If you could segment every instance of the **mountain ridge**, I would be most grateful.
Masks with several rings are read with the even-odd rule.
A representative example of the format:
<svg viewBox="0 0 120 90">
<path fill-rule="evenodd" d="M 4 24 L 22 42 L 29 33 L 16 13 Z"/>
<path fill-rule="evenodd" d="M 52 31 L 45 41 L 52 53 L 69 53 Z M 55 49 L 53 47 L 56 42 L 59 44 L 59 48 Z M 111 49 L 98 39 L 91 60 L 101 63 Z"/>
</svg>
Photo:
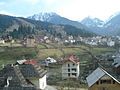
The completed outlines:
<svg viewBox="0 0 120 90">
<path fill-rule="evenodd" d="M 93 18 L 89 17 L 85 18 L 80 22 L 71 20 L 61 16 L 55 13 L 41 13 L 37 14 L 32 15 L 34 16 L 27 17 L 30 19 L 39 21 L 43 21 L 55 24 L 56 24 L 60 25 L 58 24 L 65 25 L 71 25 L 81 29 L 87 30 L 86 31 L 95 33 L 99 35 L 111 35 L 112 32 L 107 29 L 109 28 L 105 28 L 106 26 L 104 25 L 108 22 L 104 21 L 103 21 L 97 18 Z"/>
<path fill-rule="evenodd" d="M 34 14 L 33 16 L 29 16 L 28 18 L 33 20 L 42 21 L 43 21 L 55 24 L 69 25 L 71 25 L 81 29 L 86 29 L 87 31 L 88 28 L 82 24 L 80 22 L 71 20 L 61 16 L 57 14 L 52 12 L 53 13 L 44 13 Z M 47 16 L 46 18 L 44 17 Z M 43 18 L 44 18 L 44 19 L 43 20 Z"/>
<path fill-rule="evenodd" d="M 39 21 L 33 20 L 26 18 L 21 17 L 17 17 L 6 15 L 0 15 L 0 34 L 2 35 L 6 34 L 10 34 L 14 36 L 15 37 L 19 35 L 20 36 L 18 37 L 23 37 L 23 35 L 28 35 L 26 34 L 30 35 L 29 34 L 31 35 L 32 33 L 35 34 L 45 34 L 43 35 L 47 34 L 55 36 L 59 35 L 61 37 L 68 35 L 74 35 L 72 36 L 76 35 L 75 36 L 79 35 L 84 36 L 84 35 L 87 36 L 87 35 L 89 36 L 93 35 L 93 33 L 86 31 L 82 29 L 79 29 L 73 26 L 63 25 L 58 25 L 46 22 Z M 14 35 L 14 34 L 18 34 L 18 35 Z"/>
<path fill-rule="evenodd" d="M 80 22 L 85 25 L 89 28 L 91 28 L 89 29 L 95 33 L 102 35 L 113 36 L 120 35 L 120 21 L 119 23 L 120 19 L 120 12 L 118 13 L 116 13 L 108 18 L 108 20 L 104 21 L 102 21 L 98 19 L 97 18 L 98 22 L 98 23 L 94 23 L 94 19 L 92 19 L 88 17 L 89 18 L 85 18 Z M 99 23 L 102 23 L 101 24 L 99 28 Z"/>
</svg>

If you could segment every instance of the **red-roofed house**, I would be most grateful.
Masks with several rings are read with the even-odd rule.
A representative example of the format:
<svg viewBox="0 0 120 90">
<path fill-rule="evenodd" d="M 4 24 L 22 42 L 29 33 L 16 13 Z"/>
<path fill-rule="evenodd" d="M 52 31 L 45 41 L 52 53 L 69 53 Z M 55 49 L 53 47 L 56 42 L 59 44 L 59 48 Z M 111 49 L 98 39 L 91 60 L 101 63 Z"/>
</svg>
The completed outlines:
<svg viewBox="0 0 120 90">
<path fill-rule="evenodd" d="M 36 65 L 37 63 L 37 61 L 35 60 L 28 60 L 23 63 L 25 64 L 29 64 Z"/>
<path fill-rule="evenodd" d="M 63 62 L 64 62 L 62 66 L 62 79 L 73 78 L 78 79 L 79 75 L 79 60 L 76 56 L 72 54 L 73 55 L 70 55 L 66 57 L 65 57 Z"/>
</svg>

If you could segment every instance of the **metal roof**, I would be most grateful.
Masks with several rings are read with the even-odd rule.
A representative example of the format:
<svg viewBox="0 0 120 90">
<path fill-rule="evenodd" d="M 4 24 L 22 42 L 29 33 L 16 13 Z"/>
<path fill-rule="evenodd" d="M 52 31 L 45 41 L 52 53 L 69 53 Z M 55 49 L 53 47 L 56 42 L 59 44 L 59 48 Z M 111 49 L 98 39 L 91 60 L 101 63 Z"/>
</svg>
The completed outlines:
<svg viewBox="0 0 120 90">
<path fill-rule="evenodd" d="M 22 64 L 28 60 L 22 59 L 24 60 L 18 60 L 16 61 L 20 64 Z"/>
<path fill-rule="evenodd" d="M 96 82 L 103 76 L 106 74 L 99 68 L 98 68 L 90 74 L 86 79 L 87 79 L 88 86 L 90 87 L 91 86 Z"/>
<path fill-rule="evenodd" d="M 102 77 L 105 75 L 107 75 L 117 82 L 118 83 L 120 84 L 120 82 L 115 78 L 107 72 L 101 68 L 99 67 L 94 71 L 86 78 L 87 80 L 88 86 L 90 87 L 95 83 Z"/>
</svg>

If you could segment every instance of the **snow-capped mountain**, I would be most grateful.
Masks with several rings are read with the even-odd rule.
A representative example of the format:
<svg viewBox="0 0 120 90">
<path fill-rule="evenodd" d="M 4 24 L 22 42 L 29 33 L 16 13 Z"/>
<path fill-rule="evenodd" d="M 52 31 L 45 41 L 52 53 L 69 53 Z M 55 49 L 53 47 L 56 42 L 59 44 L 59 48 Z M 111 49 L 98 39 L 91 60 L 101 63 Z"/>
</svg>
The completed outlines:
<svg viewBox="0 0 120 90">
<path fill-rule="evenodd" d="M 19 17 L 12 16 L 0 14 L 0 34 L 1 36 L 7 34 L 15 38 L 23 38 L 25 36 L 38 35 L 38 33 L 44 35 L 44 34 L 57 37 L 62 38 L 67 36 L 65 35 L 69 35 L 78 36 L 76 35 L 85 36 L 93 36 L 96 34 L 86 31 L 87 30 L 77 28 L 73 26 L 67 25 L 58 25 L 46 22 L 44 22 L 33 20 L 27 18 Z"/>
<path fill-rule="evenodd" d="M 84 25 L 85 25 L 89 28 L 90 28 L 91 31 L 97 34 L 103 35 L 105 32 L 103 29 L 104 23 L 105 22 L 97 18 L 87 17 L 85 18 L 80 22 Z"/>
<path fill-rule="evenodd" d="M 85 18 L 80 22 L 85 25 L 86 25 L 86 26 L 91 28 L 92 27 L 103 27 L 104 23 L 105 22 L 97 18 L 96 18 L 87 17 Z"/>
<path fill-rule="evenodd" d="M 104 27 L 107 31 L 111 33 L 111 35 L 120 35 L 120 13 L 118 13 L 113 15 L 112 15 L 104 25 Z"/>
<path fill-rule="evenodd" d="M 97 19 L 99 18 L 94 18 L 88 17 L 82 20 L 81 22 L 82 24 L 87 26 L 89 28 L 95 33 L 103 35 L 120 35 L 120 12 L 116 12 L 118 13 L 115 13 L 108 18 L 108 20 L 104 21 Z"/>
<path fill-rule="evenodd" d="M 33 16 L 29 16 L 28 18 L 34 20 L 44 21 L 47 22 L 55 24 L 69 25 L 70 25 L 74 26 L 78 28 L 87 30 L 88 28 L 84 25 L 77 21 L 73 21 L 61 16 L 57 14 L 52 12 L 53 13 L 44 13 L 34 14 Z"/>
<path fill-rule="evenodd" d="M 100 20 L 101 19 L 91 17 L 87 17 L 80 22 L 76 21 L 73 21 L 61 16 L 57 14 L 52 12 L 53 13 L 43 13 L 35 14 L 32 16 L 28 17 L 29 19 L 42 21 L 49 22 L 55 24 L 71 25 L 81 29 L 93 32 L 97 34 L 104 35 L 117 35 L 119 34 L 120 36 L 120 13 L 117 13 L 116 15 L 116 13 L 111 16 L 108 20 L 104 21 Z"/>
<path fill-rule="evenodd" d="M 34 14 L 33 16 L 29 16 L 28 18 L 34 20 L 43 21 L 47 22 L 51 21 L 52 18 L 58 16 L 57 14 L 53 12 L 49 13 L 42 13 L 42 12 L 38 14 Z"/>
</svg>

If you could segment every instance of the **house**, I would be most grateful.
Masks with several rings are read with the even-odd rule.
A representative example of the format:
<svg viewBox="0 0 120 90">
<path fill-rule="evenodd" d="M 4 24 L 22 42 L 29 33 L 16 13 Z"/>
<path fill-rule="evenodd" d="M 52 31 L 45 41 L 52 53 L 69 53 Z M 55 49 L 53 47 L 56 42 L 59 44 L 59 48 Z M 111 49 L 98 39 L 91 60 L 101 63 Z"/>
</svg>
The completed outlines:
<svg viewBox="0 0 120 90">
<path fill-rule="evenodd" d="M 63 61 L 62 68 L 62 79 L 73 78 L 78 79 L 79 75 L 79 59 L 74 55 L 70 55 L 66 57 L 65 57 Z"/>
<path fill-rule="evenodd" d="M 26 80 L 20 71 L 19 67 L 18 66 L 8 65 L 6 66 L 1 70 L 0 71 L 0 90 L 37 90 L 32 84 L 26 81 Z"/>
<path fill-rule="evenodd" d="M 88 85 L 89 89 L 87 90 L 120 90 L 120 83 L 119 79 L 116 78 L 103 69 L 99 67 L 95 70 L 86 78 L 87 80 Z"/>
<path fill-rule="evenodd" d="M 113 71 L 114 70 L 116 74 L 120 75 L 120 57 L 116 57 L 118 58 L 115 58 L 113 64 L 112 62 L 113 67 Z"/>
<path fill-rule="evenodd" d="M 46 80 L 46 75 L 47 71 L 41 68 L 40 65 L 38 65 L 36 60 L 28 60 L 24 62 L 23 65 L 20 65 L 21 72 L 23 73 L 23 77 L 24 75 L 26 79 L 27 77 L 27 81 L 28 80 L 36 86 L 36 88 L 41 89 L 45 89 L 46 85 L 47 85 Z"/>
<path fill-rule="evenodd" d="M 106 45 L 111 47 L 115 45 L 115 42 L 113 41 L 109 41 L 106 43 L 108 44 Z"/>
<path fill-rule="evenodd" d="M 41 68 L 40 66 L 36 64 L 37 65 L 27 64 L 22 64 L 24 65 L 20 65 L 20 68 L 21 72 L 26 79 L 28 81 L 34 85 L 37 89 L 43 89 L 41 90 L 45 89 L 47 84 L 46 83 L 46 75 L 47 71 Z"/>
<path fill-rule="evenodd" d="M 35 47 L 36 46 L 35 39 L 33 36 L 28 36 L 30 37 L 25 38 L 23 42 L 23 45 L 27 47 Z"/>
<path fill-rule="evenodd" d="M 16 64 L 22 64 L 28 60 L 22 59 L 24 60 L 17 60 Z"/>
<path fill-rule="evenodd" d="M 49 66 L 49 64 L 54 64 L 58 62 L 53 58 L 49 57 L 44 60 L 40 60 L 40 64 L 43 66 Z"/>
<path fill-rule="evenodd" d="M 54 59 L 50 57 L 49 57 L 45 59 L 45 62 L 49 64 L 55 63 L 58 62 Z"/>
<path fill-rule="evenodd" d="M 35 40 L 38 44 L 44 42 L 44 35 L 40 35 L 42 36 L 36 36 Z"/>
<path fill-rule="evenodd" d="M 16 60 L 18 61 L 14 64 L 16 65 L 17 64 L 21 65 L 22 64 L 30 64 L 34 65 L 37 64 L 37 61 L 33 59 L 28 60 L 24 59 L 22 60 Z"/>
<path fill-rule="evenodd" d="M 5 41 L 4 40 L 0 40 L 0 44 L 5 44 Z"/>
<path fill-rule="evenodd" d="M 6 65 L 0 72 L 0 90 L 41 90 L 45 89 L 46 85 L 46 74 L 47 72 L 38 65 L 36 64 L 37 65 L 27 64 L 21 64 L 19 65 Z"/>
<path fill-rule="evenodd" d="M 29 64 L 36 65 L 37 64 L 37 60 L 31 59 L 32 60 L 27 60 L 22 64 Z"/>
</svg>

